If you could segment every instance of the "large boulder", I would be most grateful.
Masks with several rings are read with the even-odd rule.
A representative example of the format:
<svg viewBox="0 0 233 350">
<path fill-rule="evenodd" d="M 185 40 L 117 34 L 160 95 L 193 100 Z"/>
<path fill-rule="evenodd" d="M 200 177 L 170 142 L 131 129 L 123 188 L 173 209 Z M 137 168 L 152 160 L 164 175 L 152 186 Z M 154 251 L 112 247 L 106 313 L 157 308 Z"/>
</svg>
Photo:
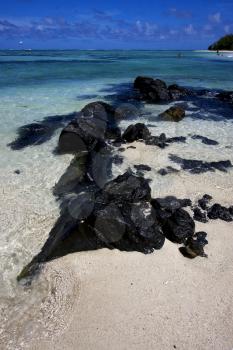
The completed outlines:
<svg viewBox="0 0 233 350">
<path fill-rule="evenodd" d="M 137 202 L 141 200 L 151 200 L 151 190 L 147 180 L 142 177 L 138 177 L 130 172 L 127 172 L 119 176 L 105 185 L 103 191 L 108 195 L 110 199 L 120 201 L 131 203 Z"/>
<path fill-rule="evenodd" d="M 142 140 L 146 140 L 150 135 L 150 132 L 148 128 L 142 123 L 138 123 L 134 125 L 133 124 L 128 126 L 124 133 L 123 132 L 122 139 L 125 140 L 127 142 L 133 142 L 142 139 Z"/>
<path fill-rule="evenodd" d="M 148 102 L 158 102 L 169 101 L 171 98 L 169 91 L 165 82 L 159 79 L 155 79 L 148 77 L 144 77 L 140 76 L 135 79 L 134 84 L 134 88 L 138 90 L 140 94 L 140 99 L 141 99 Z"/>
<path fill-rule="evenodd" d="M 169 109 L 159 115 L 164 119 L 170 121 L 178 122 L 184 118 L 185 116 L 185 110 L 183 108 L 175 106 L 171 107 Z"/>
<path fill-rule="evenodd" d="M 76 114 L 76 116 L 62 131 L 59 139 L 59 143 L 58 147 L 60 152 L 65 153 L 75 153 L 82 154 L 87 153 L 94 149 L 99 142 L 105 141 L 107 135 L 111 139 L 116 139 L 120 137 L 120 131 L 117 127 L 115 123 L 114 116 L 114 109 L 108 104 L 103 102 L 94 102 L 87 105 L 80 112 Z"/>
</svg>

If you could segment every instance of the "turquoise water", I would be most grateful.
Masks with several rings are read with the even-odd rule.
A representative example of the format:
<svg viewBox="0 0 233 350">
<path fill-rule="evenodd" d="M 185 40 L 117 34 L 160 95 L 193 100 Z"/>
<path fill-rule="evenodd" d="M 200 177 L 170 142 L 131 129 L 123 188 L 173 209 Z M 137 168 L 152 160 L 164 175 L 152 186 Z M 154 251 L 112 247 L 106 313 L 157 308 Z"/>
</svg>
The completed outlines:
<svg viewBox="0 0 233 350">
<path fill-rule="evenodd" d="M 44 120 L 47 116 L 55 120 L 58 116 L 77 111 L 89 102 L 101 99 L 111 102 L 111 96 L 129 87 L 137 75 L 146 75 L 165 80 L 168 84 L 177 83 L 184 86 L 199 88 L 233 90 L 233 54 L 227 53 L 222 57 L 210 52 L 174 51 L 0 51 L 0 150 L 1 154 L 0 169 L 0 181 L 3 197 L 0 203 L 0 312 L 3 308 L 4 318 L 0 330 L 5 333 L 5 349 L 22 349 L 17 342 L 29 324 L 31 328 L 23 337 L 25 342 L 36 332 L 38 325 L 35 320 L 39 317 L 41 303 L 52 292 L 53 280 L 44 281 L 35 294 L 20 289 L 16 282 L 16 276 L 40 249 L 59 214 L 59 209 L 51 190 L 62 175 L 73 157 L 69 155 L 56 157 L 53 152 L 57 144 L 60 129 L 56 130 L 52 138 L 40 145 L 28 147 L 15 151 L 6 146 L 16 138 L 17 128 L 25 124 Z M 120 173 L 134 162 L 143 163 L 149 162 L 153 169 L 150 175 L 154 180 L 151 185 L 155 196 L 163 196 L 169 194 L 194 197 L 196 193 L 202 194 L 206 191 L 214 189 L 217 200 L 224 201 L 225 189 L 233 194 L 232 173 L 223 174 L 219 172 L 212 174 L 194 175 L 180 174 L 178 178 L 172 175 L 162 177 L 157 174 L 159 168 L 170 165 L 168 161 L 169 152 L 187 158 L 211 161 L 229 159 L 233 162 L 232 150 L 233 146 L 232 131 L 233 111 L 227 105 L 220 109 L 208 104 L 208 97 L 197 104 L 196 101 L 189 102 L 190 111 L 181 123 L 158 122 L 158 114 L 167 108 L 167 105 L 144 105 L 144 115 L 139 115 L 137 119 L 153 126 L 150 131 L 156 135 L 165 132 L 169 136 L 187 136 L 191 133 L 206 136 L 219 142 L 218 146 L 210 147 L 188 137 L 186 144 L 173 144 L 166 150 L 152 149 L 128 154 L 121 168 L 115 169 L 115 174 Z M 121 126 L 125 128 L 130 121 L 122 121 Z M 57 314 L 58 321 L 64 315 Z M 9 336 L 13 344 L 8 346 Z M 20 175 L 15 174 L 16 169 L 20 170 Z M 14 323 L 9 321 L 17 316 Z"/>
<path fill-rule="evenodd" d="M 166 79 L 166 81 L 180 83 L 193 86 L 232 89 L 233 85 L 231 77 L 233 76 L 233 61 L 231 55 L 217 56 L 216 53 L 184 51 L 185 52 L 171 51 L 0 51 L 0 88 L 5 88 L 9 86 L 34 86 L 42 83 L 47 85 L 55 83 L 62 84 L 73 82 L 92 82 L 100 80 L 127 80 L 132 79 L 137 75 L 151 75 Z M 181 53 L 181 58 L 176 57 Z"/>
</svg>

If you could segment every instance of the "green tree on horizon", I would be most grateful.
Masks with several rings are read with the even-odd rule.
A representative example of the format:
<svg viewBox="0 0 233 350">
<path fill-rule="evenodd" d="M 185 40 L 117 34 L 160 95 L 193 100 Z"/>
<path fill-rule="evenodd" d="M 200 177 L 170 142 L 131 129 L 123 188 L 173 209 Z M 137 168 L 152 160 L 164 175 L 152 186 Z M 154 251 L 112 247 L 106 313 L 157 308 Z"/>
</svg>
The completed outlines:
<svg viewBox="0 0 233 350">
<path fill-rule="evenodd" d="M 211 45 L 209 46 L 208 50 L 233 50 L 233 34 L 228 34 L 221 38 L 217 41 Z"/>
</svg>

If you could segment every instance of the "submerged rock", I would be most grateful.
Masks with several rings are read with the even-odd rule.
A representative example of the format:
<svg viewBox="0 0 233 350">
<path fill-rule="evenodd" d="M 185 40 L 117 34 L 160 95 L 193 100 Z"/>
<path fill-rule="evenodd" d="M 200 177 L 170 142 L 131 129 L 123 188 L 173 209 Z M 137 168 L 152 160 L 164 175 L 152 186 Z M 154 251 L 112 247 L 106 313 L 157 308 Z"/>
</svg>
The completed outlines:
<svg viewBox="0 0 233 350">
<path fill-rule="evenodd" d="M 216 145 L 220 144 L 216 141 L 200 135 L 193 135 L 191 138 L 195 140 L 202 140 L 200 141 L 204 144 L 211 145 Z"/>
<path fill-rule="evenodd" d="M 232 164 L 230 160 L 219 161 L 213 162 L 206 162 L 201 160 L 185 159 L 180 157 L 176 155 L 170 154 L 169 156 L 170 160 L 180 165 L 183 170 L 188 171 L 191 173 L 196 174 L 205 173 L 205 172 L 218 170 L 224 172 L 226 172 L 228 168 L 232 168 Z"/>
<path fill-rule="evenodd" d="M 152 145 L 160 147 L 162 149 L 166 147 L 167 145 L 166 135 L 163 133 L 158 136 L 150 136 L 145 140 L 145 144 L 148 145 Z"/>
<path fill-rule="evenodd" d="M 180 171 L 170 166 L 165 167 L 167 168 L 161 168 L 158 172 L 160 175 L 165 176 L 172 173 L 177 173 Z"/>
<path fill-rule="evenodd" d="M 137 165 L 134 165 L 134 167 L 136 170 L 143 171 L 151 171 L 151 167 L 147 165 L 141 164 Z"/>
<path fill-rule="evenodd" d="M 185 247 L 181 247 L 180 250 L 183 255 L 190 258 L 194 258 L 198 256 L 204 257 L 208 257 L 207 255 L 204 251 L 204 248 L 208 243 L 207 239 L 206 241 L 207 233 L 202 231 L 196 233 L 185 242 Z"/>
<path fill-rule="evenodd" d="M 181 143 L 185 143 L 186 141 L 186 137 L 182 136 L 177 136 L 175 137 L 167 138 L 166 141 L 168 143 L 177 143 L 175 142 Z"/>
<path fill-rule="evenodd" d="M 140 76 L 135 79 L 134 84 L 134 88 L 138 90 L 140 94 L 140 99 L 144 100 L 148 102 L 156 102 L 169 101 L 171 98 L 169 91 L 165 82 L 159 79 L 155 79 L 148 77 L 144 77 Z"/>
<path fill-rule="evenodd" d="M 176 84 L 173 84 L 169 86 L 168 89 L 172 98 L 172 99 L 177 100 L 175 99 L 179 99 L 186 96 L 190 94 L 190 91 L 185 88 L 180 86 Z"/>
<path fill-rule="evenodd" d="M 224 91 L 222 92 L 218 94 L 217 93 L 217 98 L 221 100 L 222 101 L 226 102 L 231 103 L 233 104 L 233 91 Z"/>
<path fill-rule="evenodd" d="M 164 119 L 170 121 L 178 122 L 184 118 L 185 116 L 185 110 L 183 108 L 175 106 L 171 107 L 169 109 L 159 115 Z"/>
</svg>

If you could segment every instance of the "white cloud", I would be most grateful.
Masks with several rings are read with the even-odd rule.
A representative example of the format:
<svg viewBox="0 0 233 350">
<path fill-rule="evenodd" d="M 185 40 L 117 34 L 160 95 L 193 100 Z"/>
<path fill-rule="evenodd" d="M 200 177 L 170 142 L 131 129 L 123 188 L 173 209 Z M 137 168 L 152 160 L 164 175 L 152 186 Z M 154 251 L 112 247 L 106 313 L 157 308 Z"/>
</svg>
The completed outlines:
<svg viewBox="0 0 233 350">
<path fill-rule="evenodd" d="M 216 12 L 216 13 L 209 15 L 209 21 L 215 23 L 220 23 L 221 21 L 221 14 L 220 12 Z"/>
<path fill-rule="evenodd" d="M 226 34 L 230 33 L 231 29 L 231 26 L 229 25 L 225 25 L 224 28 L 225 33 L 228 33 Z"/>
<path fill-rule="evenodd" d="M 192 24 L 190 24 L 184 28 L 185 33 L 189 35 L 192 35 L 196 33 L 196 32 Z"/>
</svg>

